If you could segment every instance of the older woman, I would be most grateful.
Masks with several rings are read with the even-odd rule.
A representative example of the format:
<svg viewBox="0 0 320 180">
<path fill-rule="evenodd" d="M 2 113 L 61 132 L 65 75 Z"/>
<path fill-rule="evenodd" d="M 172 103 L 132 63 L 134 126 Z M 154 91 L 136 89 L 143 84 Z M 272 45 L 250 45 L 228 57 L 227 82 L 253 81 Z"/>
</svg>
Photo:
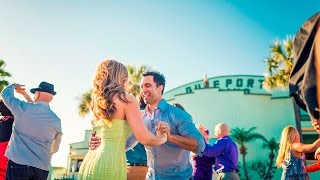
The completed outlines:
<svg viewBox="0 0 320 180">
<path fill-rule="evenodd" d="M 212 167 L 214 165 L 215 161 L 215 157 L 208 157 L 204 155 L 202 156 L 201 157 L 193 154 L 192 156 L 193 164 L 193 179 L 196 180 L 211 180 L 213 172 Z M 197 127 L 204 139 L 207 144 L 209 143 L 209 130 L 202 125 L 200 123 Z"/>
</svg>

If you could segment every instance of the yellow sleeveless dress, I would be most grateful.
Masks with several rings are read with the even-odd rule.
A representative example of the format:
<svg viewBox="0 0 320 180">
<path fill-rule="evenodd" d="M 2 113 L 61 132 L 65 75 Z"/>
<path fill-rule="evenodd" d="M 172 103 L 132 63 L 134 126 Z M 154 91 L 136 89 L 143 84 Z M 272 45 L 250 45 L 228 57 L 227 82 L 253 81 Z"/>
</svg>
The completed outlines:
<svg viewBox="0 0 320 180">
<path fill-rule="evenodd" d="M 100 125 L 94 125 L 93 130 L 95 130 L 97 136 L 101 137 L 101 144 L 97 149 L 93 150 L 89 150 L 81 164 L 79 172 L 78 180 L 127 180 L 127 171 L 126 160 L 125 147 L 126 141 L 131 133 L 131 130 L 126 120 L 113 119 L 111 123 L 100 123 Z"/>
</svg>

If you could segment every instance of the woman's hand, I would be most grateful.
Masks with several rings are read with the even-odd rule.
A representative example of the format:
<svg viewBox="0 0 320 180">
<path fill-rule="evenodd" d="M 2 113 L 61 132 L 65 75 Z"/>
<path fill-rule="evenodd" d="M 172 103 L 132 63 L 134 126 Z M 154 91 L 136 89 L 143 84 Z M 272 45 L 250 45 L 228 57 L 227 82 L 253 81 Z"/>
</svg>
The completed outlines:
<svg viewBox="0 0 320 180">
<path fill-rule="evenodd" d="M 101 142 L 101 138 L 98 136 L 96 136 L 96 132 L 94 131 L 92 134 L 92 135 L 89 141 L 89 148 L 90 150 L 94 150 L 98 147 L 99 147 Z"/>
<path fill-rule="evenodd" d="M 157 128 L 156 129 L 156 136 L 164 140 L 163 143 L 167 142 L 168 136 L 167 129 L 165 129 L 163 123 L 166 123 L 164 122 L 160 122 Z M 169 129 L 169 134 L 170 132 L 170 127 Z M 167 122 L 166 124 L 168 125 Z"/>
<path fill-rule="evenodd" d="M 315 159 L 320 160 L 320 148 L 318 148 L 315 153 L 314 157 Z"/>
<path fill-rule="evenodd" d="M 157 128 L 157 132 L 158 130 L 162 133 L 163 133 L 167 134 L 168 138 L 169 138 L 171 134 L 170 131 L 170 127 L 168 123 L 166 122 L 160 121 L 158 127 Z"/>
<path fill-rule="evenodd" d="M 209 139 L 209 133 L 208 129 L 201 124 L 200 124 L 196 126 L 198 127 L 197 128 L 202 136 L 204 137 L 207 143 L 208 143 Z"/>
</svg>

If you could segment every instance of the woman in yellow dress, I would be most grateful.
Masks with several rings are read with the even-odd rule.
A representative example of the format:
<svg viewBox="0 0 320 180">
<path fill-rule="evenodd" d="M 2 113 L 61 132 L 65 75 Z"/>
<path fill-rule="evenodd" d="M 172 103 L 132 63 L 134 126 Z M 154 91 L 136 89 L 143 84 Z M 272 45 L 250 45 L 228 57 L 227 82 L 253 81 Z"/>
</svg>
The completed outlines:
<svg viewBox="0 0 320 180">
<path fill-rule="evenodd" d="M 101 144 L 96 150 L 89 150 L 80 166 L 78 179 L 81 180 L 113 180 L 126 180 L 127 178 L 126 160 L 125 149 L 125 143 L 132 131 L 138 141 L 145 145 L 152 146 L 160 145 L 166 142 L 167 138 L 166 133 L 162 134 L 158 131 L 156 136 L 147 129 L 141 117 L 138 101 L 134 96 L 126 93 L 126 90 L 129 85 L 127 68 L 122 64 L 113 60 L 105 60 L 100 63 L 97 68 L 93 83 L 93 91 L 91 95 L 91 108 L 94 116 L 92 120 L 93 131 L 101 138 Z"/>
</svg>

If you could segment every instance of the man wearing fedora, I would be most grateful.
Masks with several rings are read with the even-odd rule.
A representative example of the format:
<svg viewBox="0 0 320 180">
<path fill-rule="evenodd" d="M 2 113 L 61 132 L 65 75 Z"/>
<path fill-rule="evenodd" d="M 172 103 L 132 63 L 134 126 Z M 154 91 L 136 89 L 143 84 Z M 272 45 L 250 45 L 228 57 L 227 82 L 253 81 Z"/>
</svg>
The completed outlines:
<svg viewBox="0 0 320 180">
<path fill-rule="evenodd" d="M 57 116 L 50 108 L 49 103 L 53 98 L 56 93 L 53 85 L 47 82 L 41 82 L 38 87 L 30 90 L 31 93 L 35 94 L 34 97 L 33 102 L 28 102 L 22 101 L 14 97 L 14 89 L 19 93 L 24 92 L 24 85 L 14 83 L 5 88 L 1 93 L 2 98 L 5 104 L 11 111 L 15 118 L 15 121 L 10 141 L 5 155 L 9 158 L 8 166 L 7 167 L 6 180 L 35 179 L 45 180 L 48 176 L 52 154 L 58 151 L 61 140 L 62 133 L 61 120 Z"/>
</svg>

